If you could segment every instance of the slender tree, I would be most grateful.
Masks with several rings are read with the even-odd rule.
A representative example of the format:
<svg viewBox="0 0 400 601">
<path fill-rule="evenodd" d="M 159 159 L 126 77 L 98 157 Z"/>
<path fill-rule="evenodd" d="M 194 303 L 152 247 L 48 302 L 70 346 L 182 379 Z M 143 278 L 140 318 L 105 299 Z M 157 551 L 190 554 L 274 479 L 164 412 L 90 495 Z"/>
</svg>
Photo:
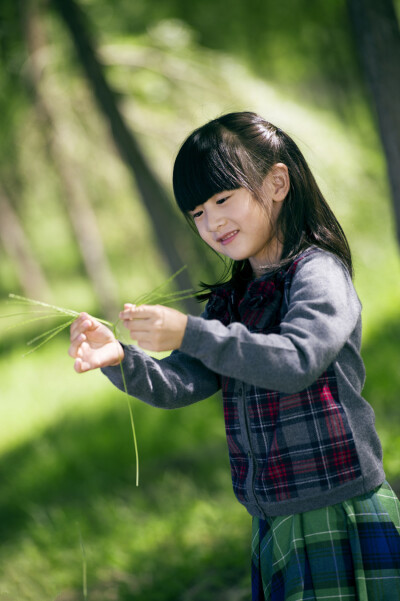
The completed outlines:
<svg viewBox="0 0 400 601">
<path fill-rule="evenodd" d="M 386 157 L 389 178 L 394 205 L 394 213 L 396 221 L 398 240 L 400 244 L 400 112 L 400 39 L 399 26 L 393 0 L 348 0 L 348 8 L 354 31 L 354 35 L 360 58 L 364 71 L 379 129 L 382 142 Z"/>
<path fill-rule="evenodd" d="M 35 258 L 35 254 L 32 250 L 30 243 L 20 219 L 4 186 L 0 183 L 0 240 L 5 251 L 13 263 L 19 282 L 25 294 L 38 298 L 49 297 L 50 293 L 48 284 L 45 276 L 38 262 Z"/>
<path fill-rule="evenodd" d="M 30 88 L 34 96 L 35 106 L 42 132 L 46 139 L 49 156 L 55 167 L 60 181 L 65 207 L 81 252 L 82 259 L 87 273 L 95 291 L 101 310 L 105 316 L 114 319 L 118 308 L 116 285 L 110 268 L 94 210 L 91 204 L 89 196 L 82 183 L 79 170 L 63 144 L 59 132 L 62 118 L 55 104 L 49 101 L 46 93 L 43 88 L 43 69 L 39 58 L 40 52 L 46 45 L 44 30 L 37 13 L 32 2 L 27 2 L 23 15 L 23 25 L 29 56 L 28 66 L 26 73 L 29 80 Z"/>
<path fill-rule="evenodd" d="M 53 0 L 53 4 L 62 18 L 70 33 L 76 49 L 80 62 L 89 81 L 95 98 L 100 109 L 108 122 L 115 144 L 132 175 L 144 205 L 148 213 L 162 254 L 172 272 L 178 271 L 187 261 L 187 248 L 191 248 L 191 253 L 197 254 L 189 230 L 186 235 L 185 227 L 179 225 L 180 216 L 174 208 L 168 195 L 143 153 L 135 136 L 126 123 L 118 105 L 117 95 L 110 85 L 106 78 L 103 66 L 100 62 L 90 35 L 86 16 L 75 0 Z M 192 285 L 187 272 L 182 272 L 178 279 L 179 286 L 186 289 Z M 190 310 L 198 312 L 197 304 L 190 300 L 185 305 Z"/>
</svg>

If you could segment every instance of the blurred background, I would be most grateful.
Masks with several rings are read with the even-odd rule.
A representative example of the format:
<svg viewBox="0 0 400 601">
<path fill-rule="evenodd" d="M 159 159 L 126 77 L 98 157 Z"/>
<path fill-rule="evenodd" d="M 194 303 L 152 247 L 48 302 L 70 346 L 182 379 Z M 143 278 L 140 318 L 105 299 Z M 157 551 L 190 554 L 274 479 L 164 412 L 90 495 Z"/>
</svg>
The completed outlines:
<svg viewBox="0 0 400 601">
<path fill-rule="evenodd" d="M 175 281 L 177 289 L 196 287 L 199 280 L 215 278 L 224 268 L 196 239 L 174 208 L 171 185 L 172 164 L 181 142 L 194 128 L 225 112 L 252 109 L 287 131 L 300 146 L 349 239 L 355 262 L 355 284 L 364 308 L 363 354 L 367 371 L 365 396 L 375 409 L 388 480 L 400 492 L 400 382 L 399 139 L 399 0 L 358 0 L 273 2 L 269 0 L 135 0 L 0 0 L 0 26 L 0 594 L 0 600 L 37 601 L 137 601 L 246 601 L 250 599 L 250 516 L 233 498 L 220 399 L 216 397 L 185 409 L 165 413 L 132 400 L 139 449 L 140 485 L 135 487 L 135 457 L 126 399 L 99 372 L 78 376 L 72 369 L 66 330 L 25 358 L 27 341 L 55 325 L 18 315 L 7 294 L 15 293 L 78 311 L 85 310 L 114 322 L 123 302 L 132 301 L 158 286 L 183 265 L 189 266 Z M 180 308 L 199 313 L 201 308 L 190 299 Z"/>
</svg>

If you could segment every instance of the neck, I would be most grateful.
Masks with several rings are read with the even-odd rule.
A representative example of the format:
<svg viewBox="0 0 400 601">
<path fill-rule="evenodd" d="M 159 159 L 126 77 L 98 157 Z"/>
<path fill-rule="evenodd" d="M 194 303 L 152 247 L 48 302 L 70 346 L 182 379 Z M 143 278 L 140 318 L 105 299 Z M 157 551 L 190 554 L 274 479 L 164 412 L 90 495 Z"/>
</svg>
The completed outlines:
<svg viewBox="0 0 400 601">
<path fill-rule="evenodd" d="M 282 243 L 280 243 L 278 239 L 274 238 L 265 250 L 262 256 L 258 257 L 254 257 L 248 258 L 255 278 L 262 276 L 267 270 L 272 268 L 276 266 L 279 262 L 282 255 L 283 247 Z"/>
</svg>

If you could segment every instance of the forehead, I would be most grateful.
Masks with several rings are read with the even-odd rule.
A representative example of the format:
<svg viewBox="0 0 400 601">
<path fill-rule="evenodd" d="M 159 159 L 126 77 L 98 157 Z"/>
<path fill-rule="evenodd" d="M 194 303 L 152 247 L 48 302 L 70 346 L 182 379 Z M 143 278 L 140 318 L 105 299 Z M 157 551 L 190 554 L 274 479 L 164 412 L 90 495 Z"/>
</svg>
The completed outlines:
<svg viewBox="0 0 400 601">
<path fill-rule="evenodd" d="M 174 167 L 173 180 L 175 197 L 181 210 L 185 213 L 204 203 L 217 194 L 249 184 L 245 175 L 246 171 L 241 163 L 237 147 L 232 149 L 229 145 L 223 144 L 223 139 L 207 140 L 199 140 L 195 136 L 184 143 L 176 158 Z"/>
</svg>

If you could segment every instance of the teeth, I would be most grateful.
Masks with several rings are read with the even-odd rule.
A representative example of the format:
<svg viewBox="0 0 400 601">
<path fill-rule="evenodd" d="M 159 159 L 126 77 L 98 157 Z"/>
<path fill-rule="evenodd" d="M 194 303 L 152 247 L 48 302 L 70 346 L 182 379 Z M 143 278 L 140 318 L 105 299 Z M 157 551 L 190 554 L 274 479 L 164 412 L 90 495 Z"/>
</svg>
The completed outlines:
<svg viewBox="0 0 400 601">
<path fill-rule="evenodd" d="M 224 241 L 234 236 L 237 232 L 237 230 L 233 231 L 235 232 L 232 232 L 229 234 L 221 238 L 221 241 Z"/>
</svg>

